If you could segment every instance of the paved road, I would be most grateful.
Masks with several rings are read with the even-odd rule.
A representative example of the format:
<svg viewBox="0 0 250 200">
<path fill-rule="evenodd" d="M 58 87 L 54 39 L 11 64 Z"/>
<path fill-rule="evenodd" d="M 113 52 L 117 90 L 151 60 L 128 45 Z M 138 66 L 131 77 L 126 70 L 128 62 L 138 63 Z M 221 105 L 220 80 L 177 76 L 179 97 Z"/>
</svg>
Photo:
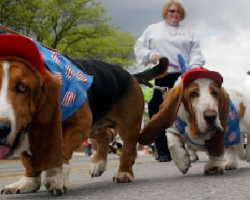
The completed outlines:
<svg viewBox="0 0 250 200">
<path fill-rule="evenodd" d="M 156 162 L 152 156 L 140 154 L 134 166 L 135 179 L 133 183 L 123 184 L 117 184 L 112 182 L 112 178 L 116 172 L 118 165 L 118 157 L 115 155 L 109 156 L 109 159 L 107 171 L 100 178 L 91 178 L 88 173 L 89 158 L 82 155 L 74 155 L 71 165 L 72 165 L 69 183 L 69 189 L 66 195 L 58 197 L 54 197 L 45 190 L 43 185 L 38 193 L 14 195 L 0 195 L 0 199 L 61 199 L 82 199 L 95 200 L 99 199 L 104 200 L 152 200 L 164 200 L 168 199 L 179 200 L 200 200 L 221 199 L 229 200 L 250 199 L 250 163 L 240 161 L 238 170 L 228 171 L 223 175 L 203 176 L 203 168 L 207 159 L 204 153 L 199 153 L 200 159 L 197 163 L 193 163 L 189 171 L 186 175 L 182 175 L 175 166 L 173 162 L 167 163 L 162 163 Z M 12 161 L 10 162 L 0 162 L 0 188 L 2 188 L 7 184 L 18 181 L 23 170 L 19 161 Z"/>
</svg>

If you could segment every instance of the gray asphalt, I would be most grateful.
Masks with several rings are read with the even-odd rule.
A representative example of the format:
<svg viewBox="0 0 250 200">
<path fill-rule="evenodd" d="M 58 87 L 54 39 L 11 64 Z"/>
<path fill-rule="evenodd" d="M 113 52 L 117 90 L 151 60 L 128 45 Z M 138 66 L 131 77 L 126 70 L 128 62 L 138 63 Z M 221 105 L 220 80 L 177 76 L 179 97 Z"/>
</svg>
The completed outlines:
<svg viewBox="0 0 250 200">
<path fill-rule="evenodd" d="M 229 200 L 250 199 L 250 163 L 240 161 L 238 169 L 229 171 L 222 175 L 203 176 L 203 168 L 207 159 L 205 154 L 199 152 L 200 160 L 192 165 L 187 174 L 184 175 L 179 172 L 173 162 L 160 163 L 154 160 L 154 157 L 147 155 L 139 155 L 134 166 L 135 180 L 131 183 L 113 183 L 112 179 L 117 170 L 119 157 L 115 155 L 110 155 L 107 170 L 101 177 L 95 178 L 91 178 L 88 172 L 90 158 L 78 153 L 74 155 L 71 164 L 71 169 L 68 192 L 60 197 L 55 197 L 48 193 L 43 185 L 38 192 L 29 194 L 9 195 L 0 195 L 0 199 L 66 199 L 70 200 L 75 199 L 82 199 L 95 200 L 99 199 L 106 200 L 128 200 L 132 199 L 139 200 L 163 200 L 167 199 L 180 200 L 199 200 L 222 199 Z M 19 179 L 23 171 L 20 161 L 16 161 L 0 162 L 0 186 L 1 190 L 7 184 L 13 183 Z"/>
</svg>

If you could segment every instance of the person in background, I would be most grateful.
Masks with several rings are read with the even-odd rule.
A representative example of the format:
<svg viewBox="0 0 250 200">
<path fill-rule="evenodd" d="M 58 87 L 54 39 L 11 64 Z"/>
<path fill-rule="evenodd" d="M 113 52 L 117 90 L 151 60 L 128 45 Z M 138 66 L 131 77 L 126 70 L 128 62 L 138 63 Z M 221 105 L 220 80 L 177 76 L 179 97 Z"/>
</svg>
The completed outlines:
<svg viewBox="0 0 250 200">
<path fill-rule="evenodd" d="M 97 150 L 97 143 L 95 139 L 90 139 L 89 137 L 89 140 L 91 144 L 91 149 L 92 153 L 91 157 L 93 157 Z"/>
<path fill-rule="evenodd" d="M 88 157 L 92 155 L 92 151 L 91 144 L 89 140 L 89 139 L 85 140 L 84 139 L 83 143 L 85 154 L 85 156 L 89 156 Z"/>
<path fill-rule="evenodd" d="M 184 20 L 186 16 L 186 12 L 182 4 L 174 0 L 168 2 L 163 6 L 162 13 L 163 21 L 149 25 L 136 42 L 134 48 L 135 57 L 138 63 L 142 65 L 157 64 L 161 58 L 168 58 L 169 62 L 169 66 L 165 77 L 161 78 L 155 80 L 155 85 L 172 88 L 175 82 L 181 74 L 181 69 L 178 57 L 178 53 L 182 57 L 187 70 L 196 67 L 202 66 L 206 63 L 201 52 L 199 41 L 196 36 L 193 30 L 190 28 L 179 23 Z M 165 135 L 165 130 L 161 130 L 159 137 L 155 141 L 155 146 L 157 155 L 156 159 L 160 162 L 166 162 L 171 161 L 171 157 L 167 143 L 167 138 Z M 154 90 L 153 98 L 148 104 L 149 114 L 150 118 L 159 111 L 159 107 L 163 100 L 162 93 L 158 90 Z"/>
</svg>

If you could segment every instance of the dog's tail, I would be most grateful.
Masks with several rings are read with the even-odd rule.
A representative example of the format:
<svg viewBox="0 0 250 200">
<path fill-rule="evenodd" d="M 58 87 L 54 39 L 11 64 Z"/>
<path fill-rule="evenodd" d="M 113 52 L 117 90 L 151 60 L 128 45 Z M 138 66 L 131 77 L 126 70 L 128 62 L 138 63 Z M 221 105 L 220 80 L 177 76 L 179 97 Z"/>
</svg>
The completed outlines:
<svg viewBox="0 0 250 200">
<path fill-rule="evenodd" d="M 138 80 L 138 82 L 146 85 L 150 87 L 148 80 L 149 81 L 153 79 L 160 78 L 166 76 L 166 73 L 168 68 L 169 62 L 167 58 L 162 58 L 159 60 L 159 64 L 152 68 L 152 69 L 135 74 L 132 75 Z"/>
</svg>

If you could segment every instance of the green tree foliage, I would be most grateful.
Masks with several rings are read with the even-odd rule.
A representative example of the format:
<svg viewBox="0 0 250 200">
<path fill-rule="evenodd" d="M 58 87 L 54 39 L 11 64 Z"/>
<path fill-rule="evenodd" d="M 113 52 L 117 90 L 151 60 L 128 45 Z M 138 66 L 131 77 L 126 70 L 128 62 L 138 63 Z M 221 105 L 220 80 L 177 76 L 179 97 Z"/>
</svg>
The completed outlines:
<svg viewBox="0 0 250 200">
<path fill-rule="evenodd" d="M 102 59 L 107 61 L 125 66 L 132 64 L 133 60 L 133 47 L 135 39 L 134 37 L 127 33 L 119 32 L 118 28 L 111 27 L 106 23 L 112 18 L 106 15 L 106 11 L 100 2 L 96 2 L 95 0 L 0 0 L 0 21 L 4 27 L 5 26 L 24 35 L 31 37 L 40 42 L 63 53 L 82 58 L 87 58 Z"/>
<path fill-rule="evenodd" d="M 89 38 L 87 38 L 78 43 L 77 44 L 74 48 L 75 49 L 68 48 L 66 52 L 67 54 L 72 55 L 76 57 L 80 57 L 81 56 L 85 58 L 89 58 L 105 60 L 110 63 L 115 63 L 123 66 L 127 66 L 133 64 L 134 60 L 133 46 L 135 41 L 135 38 L 128 33 L 122 33 L 114 29 L 112 34 L 104 37 L 100 37 L 95 39 Z"/>
</svg>

